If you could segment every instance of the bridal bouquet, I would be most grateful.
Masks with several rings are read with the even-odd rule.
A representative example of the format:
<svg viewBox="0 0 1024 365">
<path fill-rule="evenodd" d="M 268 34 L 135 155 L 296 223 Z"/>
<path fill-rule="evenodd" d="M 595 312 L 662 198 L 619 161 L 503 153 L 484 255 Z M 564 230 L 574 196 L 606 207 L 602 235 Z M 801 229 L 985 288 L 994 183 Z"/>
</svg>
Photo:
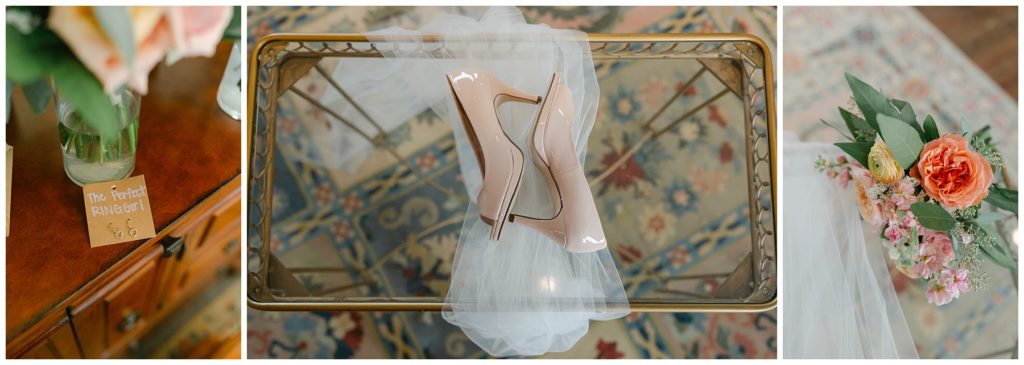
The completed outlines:
<svg viewBox="0 0 1024 365">
<path fill-rule="evenodd" d="M 1008 213 L 1017 214 L 1017 192 L 994 183 L 1003 166 L 1003 160 L 991 138 L 989 125 L 971 133 L 940 133 L 930 114 L 920 123 L 913 108 L 905 101 L 887 98 L 871 86 L 847 73 L 846 78 L 853 93 L 854 105 L 848 110 L 840 107 L 839 112 L 846 125 L 845 130 L 822 120 L 825 124 L 839 131 L 848 140 L 834 144 L 848 154 L 833 160 L 818 159 L 817 168 L 845 188 L 852 183 L 857 194 L 860 213 L 863 219 L 878 230 L 896 268 L 909 277 L 928 281 L 927 297 L 930 304 L 943 305 L 965 293 L 984 285 L 986 274 L 979 266 L 984 258 L 1016 272 L 1016 260 L 994 225 Z M 988 202 L 991 207 L 983 207 L 982 202 Z"/>
</svg>

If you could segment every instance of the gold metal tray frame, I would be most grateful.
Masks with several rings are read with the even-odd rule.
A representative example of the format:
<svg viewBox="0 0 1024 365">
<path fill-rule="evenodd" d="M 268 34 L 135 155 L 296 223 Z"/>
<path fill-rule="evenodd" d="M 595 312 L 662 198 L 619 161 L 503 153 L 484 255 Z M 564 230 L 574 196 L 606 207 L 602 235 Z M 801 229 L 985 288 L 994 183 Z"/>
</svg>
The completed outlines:
<svg viewBox="0 0 1024 365">
<path fill-rule="evenodd" d="M 740 83 L 733 88 L 743 102 L 752 247 L 744 261 L 731 273 L 677 277 L 672 280 L 688 280 L 711 276 L 728 277 L 725 286 L 735 277 L 750 281 L 747 298 L 733 302 L 681 303 L 666 299 L 630 300 L 630 310 L 641 312 L 747 312 L 768 310 L 776 306 L 777 253 L 776 228 L 776 116 L 773 69 L 769 49 L 759 38 L 745 34 L 588 34 L 594 60 L 663 59 L 697 59 L 704 67 L 685 84 L 690 84 L 705 71 L 711 70 L 719 80 L 722 72 L 739 72 Z M 248 195 L 248 305 L 254 309 L 275 310 L 446 311 L 442 297 L 378 297 L 342 298 L 310 295 L 294 277 L 293 272 L 338 272 L 346 268 L 287 268 L 270 252 L 271 212 L 273 181 L 273 156 L 277 99 L 286 92 L 293 92 L 345 123 L 349 123 L 291 85 L 313 69 L 322 74 L 334 88 L 351 101 L 345 92 L 329 78 L 316 62 L 329 57 L 382 57 L 371 42 L 380 40 L 357 34 L 273 34 L 265 37 L 255 44 L 249 60 L 248 101 Z M 653 118 L 644 126 L 644 136 L 624 156 L 633 155 L 644 142 L 654 138 L 722 95 L 724 91 L 680 117 L 668 127 L 655 129 L 651 125 Z M 379 134 L 373 136 L 354 128 L 363 137 L 374 142 L 377 148 L 385 148 L 400 162 L 404 161 Z M 444 54 L 444 40 L 433 36 L 423 36 L 425 42 L 439 44 L 438 53 Z M 606 173 L 591 180 L 592 185 L 607 177 Z M 665 111 L 664 106 L 654 117 Z"/>
</svg>

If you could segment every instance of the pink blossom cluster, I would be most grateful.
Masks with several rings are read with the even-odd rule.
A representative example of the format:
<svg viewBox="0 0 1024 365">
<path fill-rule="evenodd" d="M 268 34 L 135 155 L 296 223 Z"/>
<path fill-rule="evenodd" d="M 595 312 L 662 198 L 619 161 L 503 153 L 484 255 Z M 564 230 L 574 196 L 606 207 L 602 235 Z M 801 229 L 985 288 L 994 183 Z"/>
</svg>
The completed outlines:
<svg viewBox="0 0 1024 365">
<path fill-rule="evenodd" d="M 938 277 L 930 281 L 926 294 L 929 302 L 936 305 L 944 305 L 959 297 L 963 293 L 969 292 L 971 289 L 968 277 L 970 272 L 964 268 L 947 268 L 942 270 Z"/>
<path fill-rule="evenodd" d="M 924 198 L 916 193 L 917 183 L 915 179 L 909 176 L 904 176 L 896 185 L 890 186 L 879 183 L 870 172 L 859 164 L 853 163 L 850 168 L 852 177 L 858 194 L 858 204 L 860 208 L 862 217 L 872 226 L 885 232 L 886 238 L 895 244 L 907 237 L 912 228 L 918 227 L 917 219 L 910 210 L 910 206 Z"/>
<path fill-rule="evenodd" d="M 910 209 L 912 204 L 927 200 L 927 195 L 919 189 L 919 181 L 910 175 L 904 176 L 894 185 L 881 184 L 870 172 L 857 162 L 841 157 L 834 162 L 822 160 L 818 162 L 819 168 L 830 178 L 835 178 L 844 189 L 852 181 L 857 193 L 858 205 L 862 218 L 873 227 L 880 230 L 897 263 L 897 269 L 911 278 L 929 280 L 927 295 L 929 303 L 943 305 L 971 290 L 968 269 L 959 267 L 950 238 L 946 233 L 925 228 L 919 224 L 918 219 Z"/>
</svg>

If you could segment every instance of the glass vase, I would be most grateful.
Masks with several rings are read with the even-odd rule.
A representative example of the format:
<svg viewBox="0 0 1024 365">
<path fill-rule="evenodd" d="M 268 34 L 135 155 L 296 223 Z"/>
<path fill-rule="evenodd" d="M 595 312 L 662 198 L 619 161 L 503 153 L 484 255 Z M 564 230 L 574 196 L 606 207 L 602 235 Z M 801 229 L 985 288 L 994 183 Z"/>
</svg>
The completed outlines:
<svg viewBox="0 0 1024 365">
<path fill-rule="evenodd" d="M 233 46 L 218 88 L 217 97 L 218 104 L 222 110 L 232 118 L 236 120 L 240 120 L 241 108 L 241 71 L 240 48 L 239 42 L 235 42 Z"/>
<path fill-rule="evenodd" d="M 107 122 L 114 123 L 117 133 L 112 137 L 105 137 L 84 121 L 78 111 L 58 94 L 56 98 L 56 110 L 60 143 L 63 154 L 64 171 L 75 184 L 80 185 L 123 179 L 129 176 L 134 169 L 138 140 L 139 116 L 141 96 L 127 88 L 122 88 L 117 91 L 112 99 L 114 103 L 115 119 Z"/>
</svg>

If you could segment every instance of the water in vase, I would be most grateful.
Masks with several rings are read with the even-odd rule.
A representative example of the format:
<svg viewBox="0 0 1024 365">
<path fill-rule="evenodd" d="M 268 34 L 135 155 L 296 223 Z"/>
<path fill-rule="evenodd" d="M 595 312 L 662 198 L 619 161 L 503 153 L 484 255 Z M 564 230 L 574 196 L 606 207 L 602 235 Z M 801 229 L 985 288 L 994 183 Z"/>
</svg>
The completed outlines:
<svg viewBox="0 0 1024 365">
<path fill-rule="evenodd" d="M 134 169 L 138 131 L 138 112 L 132 112 L 123 106 L 115 106 L 117 117 L 117 133 L 111 137 L 104 137 L 84 122 L 73 108 L 58 108 L 58 128 L 65 172 L 72 181 L 79 185 L 122 179 L 129 176 Z"/>
</svg>

